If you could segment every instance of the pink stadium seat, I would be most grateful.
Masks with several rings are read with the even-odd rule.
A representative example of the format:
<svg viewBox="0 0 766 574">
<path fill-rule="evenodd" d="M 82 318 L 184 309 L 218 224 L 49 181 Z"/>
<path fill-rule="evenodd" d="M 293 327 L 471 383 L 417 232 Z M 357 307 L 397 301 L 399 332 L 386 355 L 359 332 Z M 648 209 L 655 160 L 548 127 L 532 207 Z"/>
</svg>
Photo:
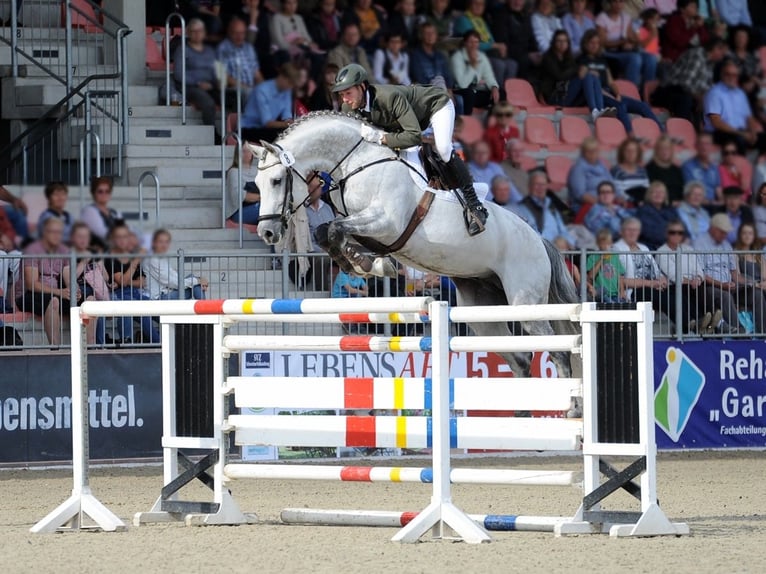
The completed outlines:
<svg viewBox="0 0 766 574">
<path fill-rule="evenodd" d="M 599 117 L 595 123 L 595 133 L 596 137 L 602 146 L 606 148 L 616 148 L 620 143 L 626 139 L 627 135 L 624 127 L 618 119 L 607 117 Z"/>
<path fill-rule="evenodd" d="M 526 171 L 529 171 L 537 167 L 537 160 L 533 157 L 526 154 L 522 154 L 520 158 L 520 168 Z"/>
<path fill-rule="evenodd" d="M 637 87 L 631 81 L 619 79 L 614 81 L 618 88 L 621 95 L 634 99 L 641 100 L 641 96 Z"/>
<path fill-rule="evenodd" d="M 102 27 L 98 24 L 103 21 L 95 12 L 93 7 L 86 0 L 71 0 L 70 4 L 72 8 L 71 13 L 71 19 L 72 27 L 81 29 L 87 32 L 100 32 Z M 61 3 L 61 23 L 63 27 L 66 20 L 66 3 Z"/>
<path fill-rule="evenodd" d="M 742 175 L 742 186 L 745 193 L 745 201 L 747 201 L 751 193 L 753 173 L 753 166 L 747 158 L 742 156 L 734 156 L 733 160 L 739 171 Z"/>
<path fill-rule="evenodd" d="M 687 120 L 682 118 L 669 118 L 666 123 L 666 129 L 669 136 L 679 141 L 682 147 L 688 149 L 694 149 L 697 135 L 693 124 Z"/>
<path fill-rule="evenodd" d="M 575 145 L 579 146 L 585 138 L 592 135 L 590 126 L 582 117 L 567 116 L 561 117 L 560 128 L 560 138 L 563 143 Z"/>
<path fill-rule="evenodd" d="M 549 155 L 545 160 L 545 169 L 548 175 L 550 183 L 550 187 L 555 191 L 559 191 L 566 187 L 569 172 L 574 161 L 567 156 L 559 156 Z"/>
<path fill-rule="evenodd" d="M 545 117 L 531 117 L 527 116 L 524 121 L 524 136 L 527 142 L 547 147 L 558 144 L 559 140 L 554 126 L 551 120 Z"/>
<path fill-rule="evenodd" d="M 235 132 L 237 128 L 238 118 L 238 113 L 228 113 L 226 120 L 226 127 L 227 133 Z M 225 145 L 236 145 L 236 140 L 232 136 L 228 136 L 225 141 Z"/>
<path fill-rule="evenodd" d="M 145 41 L 146 53 L 146 66 L 151 70 L 165 70 L 165 61 L 161 50 L 154 39 L 151 35 L 146 35 Z"/>
<path fill-rule="evenodd" d="M 483 138 L 484 133 L 484 129 L 479 119 L 473 116 L 467 115 L 462 115 L 463 127 L 459 139 L 464 145 L 469 146 Z"/>
<path fill-rule="evenodd" d="M 632 119 L 633 130 L 635 137 L 645 140 L 643 145 L 647 148 L 652 148 L 661 134 L 659 126 L 651 119 L 640 117 Z"/>
<path fill-rule="evenodd" d="M 530 83 L 525 80 L 516 78 L 510 78 L 505 81 L 505 88 L 507 101 L 516 107 L 526 110 L 528 114 L 545 115 L 553 115 L 557 109 L 553 106 L 547 106 L 539 102 Z"/>
</svg>

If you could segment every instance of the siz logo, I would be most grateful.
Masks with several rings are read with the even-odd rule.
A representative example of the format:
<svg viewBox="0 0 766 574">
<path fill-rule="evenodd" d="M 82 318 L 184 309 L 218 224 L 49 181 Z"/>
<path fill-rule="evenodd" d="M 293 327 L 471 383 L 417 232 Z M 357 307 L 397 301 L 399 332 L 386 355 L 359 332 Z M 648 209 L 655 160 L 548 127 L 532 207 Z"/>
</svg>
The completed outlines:
<svg viewBox="0 0 766 574">
<path fill-rule="evenodd" d="M 267 352 L 245 352 L 245 368 L 253 368 L 257 369 L 262 368 L 269 368 L 270 364 L 271 354 Z"/>
</svg>

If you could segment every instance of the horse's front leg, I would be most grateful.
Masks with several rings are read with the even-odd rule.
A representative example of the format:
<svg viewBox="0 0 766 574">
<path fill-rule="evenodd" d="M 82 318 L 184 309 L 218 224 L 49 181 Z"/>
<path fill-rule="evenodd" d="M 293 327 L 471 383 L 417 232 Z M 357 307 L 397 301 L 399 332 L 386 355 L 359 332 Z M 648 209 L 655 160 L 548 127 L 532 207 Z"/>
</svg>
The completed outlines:
<svg viewBox="0 0 766 574">
<path fill-rule="evenodd" d="M 361 276 L 396 277 L 397 273 L 396 267 L 388 257 L 371 257 L 360 252 L 356 245 L 349 243 L 348 239 L 350 235 L 369 237 L 381 236 L 387 229 L 387 217 L 377 209 L 367 209 L 353 215 L 337 219 L 330 223 L 327 230 L 329 244 L 338 248 L 343 256 L 351 265 L 355 273 Z"/>
</svg>

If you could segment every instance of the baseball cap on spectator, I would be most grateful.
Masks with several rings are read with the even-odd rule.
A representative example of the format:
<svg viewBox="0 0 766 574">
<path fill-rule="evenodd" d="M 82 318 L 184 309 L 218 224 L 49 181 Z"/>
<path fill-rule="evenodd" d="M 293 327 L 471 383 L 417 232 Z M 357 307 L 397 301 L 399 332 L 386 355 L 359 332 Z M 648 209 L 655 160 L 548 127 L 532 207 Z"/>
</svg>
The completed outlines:
<svg viewBox="0 0 766 574">
<path fill-rule="evenodd" d="M 722 190 L 723 196 L 731 196 L 742 195 L 744 194 L 744 190 L 738 186 L 727 186 Z"/>
<path fill-rule="evenodd" d="M 724 232 L 728 233 L 733 230 L 733 226 L 730 219 L 728 215 L 724 213 L 718 213 L 712 217 L 710 224 L 711 227 L 714 227 Z"/>
</svg>

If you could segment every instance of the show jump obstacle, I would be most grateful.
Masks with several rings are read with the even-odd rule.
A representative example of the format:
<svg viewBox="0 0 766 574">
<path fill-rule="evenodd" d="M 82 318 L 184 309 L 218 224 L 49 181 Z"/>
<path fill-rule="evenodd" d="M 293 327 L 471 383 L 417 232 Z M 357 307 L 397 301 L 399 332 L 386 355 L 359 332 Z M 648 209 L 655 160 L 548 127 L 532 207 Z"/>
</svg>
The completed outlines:
<svg viewBox="0 0 766 574">
<path fill-rule="evenodd" d="M 388 298 L 381 299 L 173 301 L 161 302 L 87 302 L 72 311 L 72 360 L 74 489 L 70 498 L 32 528 L 33 533 L 85 528 L 89 523 L 104 530 L 124 529 L 124 524 L 91 494 L 88 481 L 87 361 L 84 324 L 101 316 L 159 316 L 162 326 L 164 487 L 152 510 L 135 515 L 135 524 L 181 520 L 189 524 L 241 524 L 255 521 L 254 515 L 243 513 L 225 485 L 228 481 L 245 478 L 412 482 L 433 483 L 430 503 L 420 512 L 284 509 L 281 520 L 288 523 L 402 526 L 392 540 L 413 543 L 431 529 L 434 538 L 460 538 L 472 544 L 491 540 L 489 530 L 551 530 L 558 535 L 608 532 L 613 536 L 681 535 L 690 532 L 686 524 L 671 523 L 657 504 L 653 399 L 652 308 L 640 302 L 635 309 L 602 309 L 593 304 L 451 308 L 427 298 Z M 423 379 L 376 378 L 372 379 L 328 378 L 226 377 L 228 355 L 246 350 L 404 351 L 431 352 L 432 377 Z M 566 485 L 582 483 L 583 502 L 571 518 L 504 515 L 467 515 L 452 503 L 451 483 Z M 347 467 L 239 463 L 228 456 L 230 435 L 237 445 L 339 447 L 432 448 L 432 468 Z M 582 378 L 548 379 L 449 379 L 450 351 L 530 352 L 538 350 L 571 352 L 582 355 Z M 299 322 L 430 322 L 431 337 L 325 336 L 239 336 L 227 334 L 227 327 L 242 321 Z M 451 468 L 450 448 L 559 450 L 582 450 L 584 472 Z M 572 321 L 578 334 L 543 337 L 450 337 L 450 322 L 542 321 Z M 431 416 L 270 415 L 248 416 L 226 412 L 231 395 L 237 408 L 291 408 L 348 412 L 407 409 L 431 411 Z M 573 397 L 582 397 L 583 419 L 455 417 L 452 412 L 468 409 L 497 410 L 568 410 Z M 197 479 L 213 490 L 213 502 L 181 501 L 178 490 Z M 600 503 L 621 488 L 638 500 L 639 510 L 603 510 Z M 605 457 L 620 459 L 621 471 L 606 461 Z"/>
</svg>

